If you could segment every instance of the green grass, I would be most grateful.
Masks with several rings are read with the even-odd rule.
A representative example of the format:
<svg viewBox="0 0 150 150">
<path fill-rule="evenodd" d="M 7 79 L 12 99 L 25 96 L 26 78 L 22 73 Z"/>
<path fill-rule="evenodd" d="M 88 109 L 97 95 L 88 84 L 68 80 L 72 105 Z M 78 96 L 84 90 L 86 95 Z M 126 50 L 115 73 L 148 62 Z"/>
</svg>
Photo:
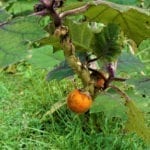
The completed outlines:
<svg viewBox="0 0 150 150">
<path fill-rule="evenodd" d="M 51 115 L 47 116 L 45 120 L 41 121 L 44 114 L 52 107 L 54 103 L 64 99 L 68 93 L 70 91 L 75 87 L 74 83 L 72 79 L 68 80 L 64 80 L 60 82 L 54 81 L 48 83 L 45 79 L 46 71 L 42 70 L 33 69 L 28 65 L 18 65 L 17 70 L 15 74 L 10 74 L 5 72 L 1 72 L 0 77 L 0 149 L 5 150 L 16 150 L 20 149 L 31 150 L 48 150 L 46 149 L 55 150 L 118 150 L 139 150 L 148 149 L 141 139 L 134 134 L 126 134 L 123 129 L 124 125 L 121 119 L 113 118 L 109 121 L 102 113 L 96 114 L 91 114 L 77 115 L 73 113 L 65 106 L 62 107 Z M 80 82 L 76 84 L 80 86 Z"/>
</svg>

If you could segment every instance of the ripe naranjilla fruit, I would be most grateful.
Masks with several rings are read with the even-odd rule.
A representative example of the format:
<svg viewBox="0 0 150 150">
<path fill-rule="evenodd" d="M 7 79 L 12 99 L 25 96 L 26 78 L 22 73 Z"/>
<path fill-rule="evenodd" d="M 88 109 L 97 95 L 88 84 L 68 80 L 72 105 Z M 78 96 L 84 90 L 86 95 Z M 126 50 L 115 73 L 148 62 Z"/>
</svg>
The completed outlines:
<svg viewBox="0 0 150 150">
<path fill-rule="evenodd" d="M 105 80 L 101 78 L 102 79 L 98 79 L 95 86 L 98 88 L 104 88 Z"/>
<path fill-rule="evenodd" d="M 67 104 L 70 110 L 74 111 L 72 112 L 80 113 L 84 113 L 89 110 L 90 107 L 92 103 L 92 100 L 90 94 L 87 92 L 82 92 L 81 90 L 77 89 L 73 90 L 68 96 L 67 100 Z"/>
</svg>

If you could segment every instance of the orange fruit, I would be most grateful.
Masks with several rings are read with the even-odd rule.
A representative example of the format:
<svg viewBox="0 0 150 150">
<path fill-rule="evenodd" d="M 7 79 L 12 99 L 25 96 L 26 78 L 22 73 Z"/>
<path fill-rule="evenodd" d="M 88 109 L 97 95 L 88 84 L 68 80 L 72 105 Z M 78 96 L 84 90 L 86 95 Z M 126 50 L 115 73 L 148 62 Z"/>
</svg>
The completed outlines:
<svg viewBox="0 0 150 150">
<path fill-rule="evenodd" d="M 98 79 L 95 86 L 98 88 L 104 88 L 105 81 L 102 77 L 101 79 Z"/>
<path fill-rule="evenodd" d="M 80 113 L 84 113 L 89 110 L 90 106 L 91 107 L 92 102 L 91 95 L 90 97 L 89 93 L 83 92 L 77 89 L 73 90 L 68 96 L 67 100 L 67 104 L 70 110 L 74 111 L 72 112 Z"/>
</svg>

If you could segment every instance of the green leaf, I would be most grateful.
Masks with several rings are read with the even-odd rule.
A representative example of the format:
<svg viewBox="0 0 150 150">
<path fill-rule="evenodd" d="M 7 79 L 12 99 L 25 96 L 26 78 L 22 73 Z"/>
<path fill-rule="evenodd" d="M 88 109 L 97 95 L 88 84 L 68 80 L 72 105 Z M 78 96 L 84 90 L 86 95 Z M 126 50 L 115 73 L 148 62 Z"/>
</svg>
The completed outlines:
<svg viewBox="0 0 150 150">
<path fill-rule="evenodd" d="M 106 94 L 102 94 L 98 95 L 94 101 L 94 102 L 90 111 L 92 112 L 90 113 L 104 112 L 107 117 L 109 118 L 113 117 L 117 117 L 126 118 L 125 109 L 126 109 L 123 103 L 123 100 L 116 94 L 111 93 L 110 95 Z"/>
<path fill-rule="evenodd" d="M 63 52 L 61 51 L 54 53 L 53 54 L 53 50 L 52 46 L 45 46 L 40 48 L 34 49 L 33 48 L 31 53 L 32 57 L 28 59 L 29 63 L 30 63 L 34 65 L 39 68 L 42 68 L 51 69 L 55 66 L 59 64 L 62 60 L 64 60 Z"/>
<path fill-rule="evenodd" d="M 88 22 L 89 21 L 92 21 L 101 22 L 105 24 L 107 24 L 111 22 L 119 25 L 127 36 L 128 36 L 128 38 L 132 39 L 138 44 L 143 40 L 149 37 L 150 37 L 150 29 L 149 31 L 150 25 L 149 23 L 150 17 L 149 13 L 145 11 L 142 9 L 135 7 L 127 6 L 116 4 L 109 2 L 99 0 L 94 2 L 92 3 L 94 4 L 89 4 L 89 6 L 88 10 L 83 13 L 86 17 Z"/>
<path fill-rule="evenodd" d="M 91 47 L 90 47 L 93 36 L 93 32 L 91 30 L 88 26 L 88 23 L 81 23 L 73 22 L 72 20 L 68 20 L 67 22 L 68 28 L 69 26 L 69 31 L 73 44 L 75 44 L 76 48 L 76 50 L 82 50 L 91 51 Z"/>
<path fill-rule="evenodd" d="M 69 67 L 66 61 L 64 61 L 62 62 L 51 71 L 49 72 L 47 76 L 47 80 L 50 81 L 55 79 L 59 81 L 67 77 L 74 75 L 74 74 L 73 70 Z"/>
<path fill-rule="evenodd" d="M 150 63 L 150 58 L 149 60 L 150 56 L 150 38 L 148 39 L 147 39 L 141 42 L 138 48 L 138 53 L 136 54 L 140 57 L 142 61 L 148 63 L 146 62 Z"/>
<path fill-rule="evenodd" d="M 65 61 L 67 60 L 61 62 L 61 63 L 48 73 L 47 78 L 48 81 L 55 80 L 53 79 L 60 80 L 61 80 L 67 77 L 75 75 L 74 74 L 74 72 L 70 66 L 68 66 L 67 62 Z M 85 63 L 86 59 L 86 56 L 84 52 L 83 53 L 79 52 L 81 53 L 77 53 L 77 55 L 82 63 Z"/>
<path fill-rule="evenodd" d="M 104 60 L 111 61 L 115 60 L 121 52 L 123 43 L 123 40 L 120 29 L 116 24 L 111 24 L 113 23 L 109 24 L 105 27 L 104 27 L 100 33 L 96 33 L 94 39 L 93 37 L 92 48 L 97 57 L 99 57 L 99 58 Z"/>
<path fill-rule="evenodd" d="M 32 13 L 34 9 L 34 5 L 38 2 L 36 0 L 28 1 L 23 0 L 19 1 L 16 1 L 12 2 L 11 7 L 10 5 L 8 11 L 14 15 L 16 16 L 17 15 L 25 15 L 26 13 L 26 15 L 31 13 L 31 11 Z"/>
<path fill-rule="evenodd" d="M 139 0 L 107 0 L 109 1 L 120 4 L 129 5 L 134 5 L 138 4 Z"/>
<path fill-rule="evenodd" d="M 10 64 L 15 63 L 25 58 L 27 54 L 27 51 L 28 43 L 37 40 L 46 36 L 46 32 L 42 29 L 38 23 L 38 18 L 36 17 L 29 17 L 23 18 L 17 18 L 0 26 L 0 67 L 4 67 Z"/>
<path fill-rule="evenodd" d="M 6 10 L 2 9 L 0 9 L 0 24 L 8 20 L 11 16 Z"/>
<path fill-rule="evenodd" d="M 134 100 L 137 106 L 141 111 L 145 113 L 149 113 L 150 111 L 149 107 L 150 109 L 150 96 L 145 94 L 141 92 L 140 93 L 136 91 L 136 89 L 131 88 L 126 91 L 126 92 L 129 97 L 133 100 Z"/>
<path fill-rule="evenodd" d="M 129 75 L 129 73 L 138 72 L 138 73 L 142 71 L 144 69 L 144 65 L 136 56 L 131 54 L 131 53 L 126 52 L 122 52 L 122 53 L 118 60 L 118 66 L 117 71 L 122 72 L 128 73 Z"/>
<path fill-rule="evenodd" d="M 127 83 L 134 85 L 136 90 L 138 90 L 140 93 L 150 97 L 150 76 L 146 76 L 148 77 L 144 76 L 142 77 L 138 77 L 132 78 L 128 80 L 127 79 Z"/>
</svg>

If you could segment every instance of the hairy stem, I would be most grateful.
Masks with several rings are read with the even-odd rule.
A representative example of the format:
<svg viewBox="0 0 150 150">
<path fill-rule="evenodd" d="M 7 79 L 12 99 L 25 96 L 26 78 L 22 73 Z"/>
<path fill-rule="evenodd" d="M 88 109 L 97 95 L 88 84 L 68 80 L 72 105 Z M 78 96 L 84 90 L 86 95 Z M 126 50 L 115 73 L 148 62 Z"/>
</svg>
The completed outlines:
<svg viewBox="0 0 150 150">
<path fill-rule="evenodd" d="M 112 85 L 109 85 L 109 87 L 110 87 L 116 91 L 116 92 L 124 98 L 126 103 L 130 102 L 131 100 L 131 99 L 126 93 L 116 86 Z"/>
<path fill-rule="evenodd" d="M 84 86 L 84 89 L 90 92 L 91 96 L 94 96 L 95 92 L 94 94 L 94 83 L 91 78 L 90 75 L 90 73 L 86 65 L 82 64 L 79 58 L 77 56 L 76 58 L 75 52 L 75 48 L 72 42 L 71 41 L 71 40 L 68 33 L 68 28 L 65 26 L 61 26 L 58 28 L 56 28 L 54 35 L 57 36 L 61 38 L 64 51 L 64 55 L 69 65 L 79 77 L 82 81 Z"/>
</svg>

